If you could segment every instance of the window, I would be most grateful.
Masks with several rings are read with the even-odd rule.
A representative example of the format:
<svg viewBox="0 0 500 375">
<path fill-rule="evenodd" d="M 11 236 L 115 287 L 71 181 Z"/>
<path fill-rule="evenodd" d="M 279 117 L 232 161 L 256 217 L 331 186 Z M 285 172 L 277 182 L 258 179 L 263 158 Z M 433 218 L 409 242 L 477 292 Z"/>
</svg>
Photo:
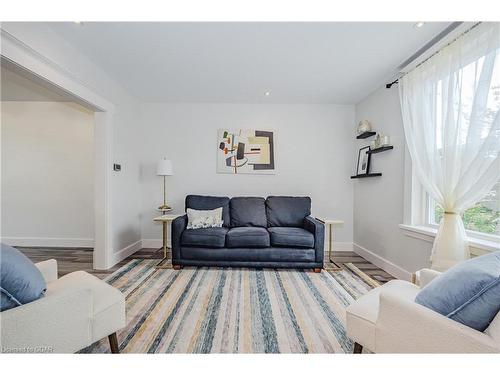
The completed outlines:
<svg viewBox="0 0 500 375">
<path fill-rule="evenodd" d="M 480 234 L 484 234 L 494 236 L 500 236 L 500 181 L 498 181 L 491 190 L 478 202 L 472 207 L 465 211 L 462 217 L 466 231 L 469 231 L 469 235 Z M 428 205 L 428 224 L 432 226 L 438 226 L 444 214 L 443 208 L 427 195 Z"/>
<path fill-rule="evenodd" d="M 444 216 L 443 208 L 430 198 L 426 190 L 446 201 L 450 209 L 461 209 L 470 207 L 461 215 L 469 241 L 476 250 L 494 251 L 500 249 L 500 180 L 481 198 L 487 183 L 499 178 L 497 161 L 500 143 L 497 123 L 500 110 L 500 46 L 488 23 L 477 25 L 431 58 L 401 78 L 400 94 L 407 149 L 405 156 L 404 224 L 399 225 L 408 235 L 427 240 L 436 236 L 437 229 Z M 490 45 L 490 35 L 495 44 Z M 453 199 L 458 202 L 454 208 Z"/>
</svg>

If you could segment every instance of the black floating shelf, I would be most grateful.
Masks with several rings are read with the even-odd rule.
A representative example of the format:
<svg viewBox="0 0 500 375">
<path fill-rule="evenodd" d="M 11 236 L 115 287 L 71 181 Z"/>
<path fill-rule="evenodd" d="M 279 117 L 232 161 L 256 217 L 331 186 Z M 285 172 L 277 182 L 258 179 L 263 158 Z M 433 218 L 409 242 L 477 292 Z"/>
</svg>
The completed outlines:
<svg viewBox="0 0 500 375">
<path fill-rule="evenodd" d="M 382 176 L 382 173 L 368 173 L 366 174 L 361 174 L 353 176 L 351 176 L 351 179 L 363 178 L 372 177 Z"/>
<path fill-rule="evenodd" d="M 367 151 L 368 154 L 374 154 L 386 151 L 393 149 L 393 146 L 386 146 L 382 147 Z"/>
<path fill-rule="evenodd" d="M 375 135 L 376 133 L 377 132 L 370 131 L 369 132 L 365 132 L 360 134 L 355 138 L 359 139 L 364 139 Z"/>
</svg>

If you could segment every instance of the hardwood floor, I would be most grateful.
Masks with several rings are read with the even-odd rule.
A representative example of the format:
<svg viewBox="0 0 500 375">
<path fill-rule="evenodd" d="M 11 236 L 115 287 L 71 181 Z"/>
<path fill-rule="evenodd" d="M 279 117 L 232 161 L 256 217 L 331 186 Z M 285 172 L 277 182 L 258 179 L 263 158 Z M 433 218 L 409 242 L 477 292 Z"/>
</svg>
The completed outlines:
<svg viewBox="0 0 500 375">
<path fill-rule="evenodd" d="M 128 262 L 133 259 L 162 259 L 162 249 L 142 249 L 134 254 L 118 263 L 110 269 L 104 271 L 100 270 L 94 270 L 92 267 L 92 248 L 59 248 L 19 247 L 17 248 L 35 263 L 49 259 L 56 259 L 58 262 L 59 277 L 68 273 L 80 270 L 86 271 L 100 278 L 103 278 L 112 273 Z M 355 253 L 350 251 L 334 252 L 332 254 L 335 261 L 341 268 L 346 263 L 351 263 L 375 280 L 380 283 L 384 283 L 395 278 L 389 274 Z"/>
</svg>

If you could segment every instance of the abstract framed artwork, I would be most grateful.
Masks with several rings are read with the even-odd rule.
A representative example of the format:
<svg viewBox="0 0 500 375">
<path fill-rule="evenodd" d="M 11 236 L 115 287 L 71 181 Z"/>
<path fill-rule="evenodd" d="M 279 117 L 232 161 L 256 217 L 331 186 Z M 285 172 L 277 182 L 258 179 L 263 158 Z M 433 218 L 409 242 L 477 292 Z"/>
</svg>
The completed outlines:
<svg viewBox="0 0 500 375">
<path fill-rule="evenodd" d="M 266 130 L 230 129 L 218 129 L 217 156 L 217 172 L 231 174 L 273 174 L 276 172 L 274 150 L 275 152 L 274 137 L 274 132 Z"/>
<path fill-rule="evenodd" d="M 370 151 L 370 146 L 367 146 L 360 149 L 359 148 L 358 155 L 358 159 L 357 164 L 356 175 L 368 174 L 370 169 L 371 154 L 368 153 L 369 149 Z"/>
</svg>

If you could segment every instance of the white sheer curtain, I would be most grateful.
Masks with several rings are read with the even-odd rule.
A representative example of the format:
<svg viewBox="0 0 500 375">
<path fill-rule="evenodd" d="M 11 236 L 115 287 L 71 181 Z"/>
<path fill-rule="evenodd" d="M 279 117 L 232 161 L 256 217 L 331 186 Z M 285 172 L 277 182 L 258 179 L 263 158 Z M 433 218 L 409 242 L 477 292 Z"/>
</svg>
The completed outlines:
<svg viewBox="0 0 500 375">
<path fill-rule="evenodd" d="M 431 259 L 433 269 L 444 270 L 469 257 L 469 250 L 465 230 L 461 216 L 464 210 L 472 206 L 488 192 L 500 177 L 500 23 L 481 23 L 462 36 L 399 80 L 399 89 L 405 135 L 413 167 L 422 185 L 431 197 L 444 208 L 445 213 L 434 242 Z"/>
</svg>

